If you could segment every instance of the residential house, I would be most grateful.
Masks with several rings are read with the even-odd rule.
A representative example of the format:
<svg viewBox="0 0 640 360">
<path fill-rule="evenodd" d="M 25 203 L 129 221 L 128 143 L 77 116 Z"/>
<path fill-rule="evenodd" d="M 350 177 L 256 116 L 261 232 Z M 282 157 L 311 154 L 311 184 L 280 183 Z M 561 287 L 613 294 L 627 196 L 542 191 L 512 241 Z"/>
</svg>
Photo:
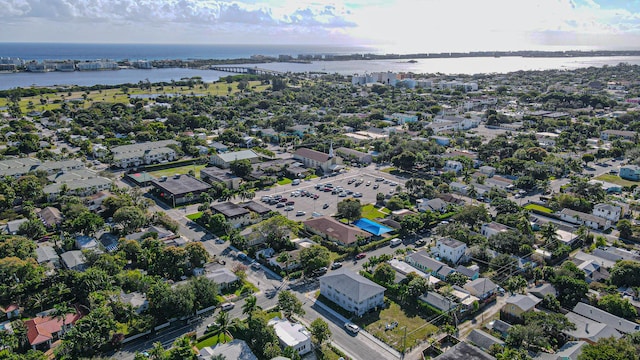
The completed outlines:
<svg viewBox="0 0 640 360">
<path fill-rule="evenodd" d="M 578 360 L 578 356 L 582 353 L 582 348 L 588 344 L 584 341 L 570 341 L 566 343 L 553 354 L 541 352 L 532 358 L 535 360 Z"/>
<path fill-rule="evenodd" d="M 273 327 L 282 347 L 290 347 L 297 351 L 299 355 L 303 356 L 313 350 L 311 338 L 311 333 L 302 325 L 298 323 L 293 323 L 285 319 L 280 319 L 277 317 L 268 321 L 268 325 Z"/>
<path fill-rule="evenodd" d="M 75 237 L 74 241 L 75 243 L 75 247 L 80 250 L 83 250 L 98 249 L 99 245 L 98 246 L 98 241 L 93 237 L 81 235 Z"/>
<path fill-rule="evenodd" d="M 210 205 L 213 212 L 215 214 L 219 213 L 225 216 L 225 218 L 233 227 L 238 228 L 242 226 L 245 226 L 251 223 L 250 211 L 236 204 L 229 202 Z"/>
<path fill-rule="evenodd" d="M 7 234 L 12 235 L 16 235 L 19 231 L 20 225 L 21 225 L 29 220 L 25 218 L 24 219 L 20 219 L 9 221 L 7 223 L 4 228 L 4 230 Z"/>
<path fill-rule="evenodd" d="M 640 331 L 640 324 L 633 322 L 611 314 L 594 306 L 580 302 L 574 307 L 573 312 L 577 314 L 598 322 L 612 327 L 623 334 L 631 334 Z"/>
<path fill-rule="evenodd" d="M 572 260 L 580 270 L 584 271 L 585 275 L 585 281 L 590 284 L 593 281 L 606 280 L 610 274 L 596 261 L 592 260 L 583 261 L 575 258 Z"/>
<path fill-rule="evenodd" d="M 485 351 L 487 351 L 494 345 L 504 346 L 505 342 L 483 331 L 478 329 L 474 329 L 467 337 L 466 341 L 470 342 L 475 345 L 479 347 Z"/>
<path fill-rule="evenodd" d="M 476 280 L 479 276 L 479 268 L 478 266 L 474 264 L 474 265 L 467 267 L 460 265 L 455 269 L 455 271 L 467 277 L 471 280 Z"/>
<path fill-rule="evenodd" d="M 487 324 L 487 328 L 488 328 L 500 334 L 503 339 L 504 339 L 508 336 L 508 332 L 512 325 L 508 323 L 498 319 L 492 321 Z"/>
<path fill-rule="evenodd" d="M 321 236 L 330 241 L 334 241 L 344 246 L 354 246 L 360 238 L 365 241 L 372 237 L 372 234 L 359 229 L 359 228 L 347 225 L 340 222 L 331 217 L 324 216 L 304 221 L 303 223 L 306 230 Z"/>
<path fill-rule="evenodd" d="M 446 172 L 451 171 L 456 173 L 457 174 L 464 170 L 464 166 L 461 162 L 453 160 L 446 160 L 444 168 L 443 166 L 443 171 Z"/>
<path fill-rule="evenodd" d="M 437 144 L 441 146 L 447 147 L 450 145 L 451 141 L 452 140 L 448 137 L 444 136 L 432 135 L 434 136 L 430 136 L 429 138 L 434 140 L 436 143 Z"/>
<path fill-rule="evenodd" d="M 20 317 L 21 311 L 20 306 L 17 304 L 13 303 L 6 306 L 0 306 L 0 311 L 3 315 L 2 320 L 6 319 L 9 320 Z"/>
<path fill-rule="evenodd" d="M 330 173 L 336 170 L 340 169 L 340 164 L 342 164 L 342 158 L 338 157 L 333 154 L 333 148 L 331 147 L 328 154 L 311 149 L 305 148 L 300 148 L 295 151 L 293 158 L 303 163 L 305 167 L 312 169 L 321 170 L 322 173 Z"/>
<path fill-rule="evenodd" d="M 621 211 L 622 211 L 621 207 L 603 203 L 600 203 L 595 205 L 593 209 L 592 214 L 599 217 L 610 220 L 613 223 L 617 223 L 621 216 Z"/>
<path fill-rule="evenodd" d="M 84 256 L 80 250 L 73 250 L 62 253 L 60 257 L 64 266 L 70 270 L 83 271 L 87 268 L 86 261 Z"/>
<path fill-rule="evenodd" d="M 469 189 L 469 186 L 465 184 L 458 182 L 453 182 L 449 183 L 449 187 L 451 192 L 453 192 L 458 193 L 462 195 L 466 195 Z"/>
<path fill-rule="evenodd" d="M 450 238 L 441 238 L 436 241 L 436 246 L 432 250 L 432 254 L 456 264 L 462 259 L 467 249 L 466 244 L 460 241 Z"/>
<path fill-rule="evenodd" d="M 445 296 L 433 291 L 428 291 L 419 297 L 420 300 L 442 312 L 448 312 L 457 307 L 457 303 L 451 299 L 446 297 Z"/>
<path fill-rule="evenodd" d="M 384 305 L 384 296 L 385 288 L 361 276 L 346 268 L 342 268 L 328 273 L 320 278 L 320 293 L 327 298 L 346 310 L 355 314 L 361 316 L 370 310 L 375 309 Z"/>
<path fill-rule="evenodd" d="M 636 165 L 626 165 L 621 167 L 619 172 L 619 176 L 623 179 L 634 181 L 640 181 L 640 166 Z"/>
<path fill-rule="evenodd" d="M 462 341 L 449 348 L 443 353 L 433 358 L 433 360 L 462 360 L 460 359 L 469 360 L 495 360 L 496 358 L 488 354 L 480 349 L 469 344 L 466 342 Z"/>
<path fill-rule="evenodd" d="M 603 338 L 613 337 L 617 339 L 621 338 L 623 336 L 616 329 L 609 325 L 601 323 L 572 312 L 569 312 L 565 315 L 569 321 L 575 325 L 576 329 L 574 330 L 564 330 L 562 333 L 569 339 L 583 341 L 592 344 Z"/>
<path fill-rule="evenodd" d="M 490 178 L 494 176 L 496 172 L 496 168 L 491 166 L 485 165 L 486 166 L 481 166 L 479 169 L 480 173 Z"/>
<path fill-rule="evenodd" d="M 557 296 L 557 291 L 553 285 L 549 283 L 545 283 L 536 286 L 533 288 L 528 290 L 529 293 L 535 296 L 540 299 L 543 299 L 546 295 L 550 295 Z"/>
<path fill-rule="evenodd" d="M 210 163 L 219 167 L 225 169 L 229 168 L 232 162 L 237 161 L 244 160 L 248 160 L 252 163 L 256 163 L 260 161 L 260 156 L 252 150 L 241 150 L 243 151 L 229 152 L 230 153 L 213 154 L 210 159 Z"/>
<path fill-rule="evenodd" d="M 142 313 L 148 309 L 149 303 L 147 299 L 145 294 L 140 292 L 135 291 L 130 293 L 121 292 L 118 296 L 119 297 L 119 301 L 126 305 L 130 305 L 134 311 L 138 314 Z"/>
<path fill-rule="evenodd" d="M 638 133 L 634 131 L 614 130 L 603 130 L 605 131 L 601 131 L 601 136 L 599 137 L 603 140 L 624 139 L 624 140 L 633 141 L 637 139 Z"/>
<path fill-rule="evenodd" d="M 426 250 L 422 250 L 415 253 L 407 255 L 405 258 L 405 262 L 406 262 L 417 269 L 432 275 L 438 279 L 445 280 L 447 275 L 448 275 L 456 271 L 454 269 L 439 261 L 430 257 Z"/>
<path fill-rule="evenodd" d="M 213 270 L 209 270 L 203 275 L 214 282 L 219 285 L 219 290 L 224 289 L 240 281 L 240 278 L 231 271 L 225 267 L 221 267 Z"/>
<path fill-rule="evenodd" d="M 56 317 L 52 317 L 48 315 L 40 316 L 24 321 L 24 324 L 27 330 L 27 338 L 29 343 L 33 349 L 38 349 L 45 350 L 50 347 L 54 340 L 59 339 L 63 333 L 74 325 L 83 315 L 78 309 L 75 313 L 67 314 L 64 320 Z"/>
<path fill-rule="evenodd" d="M 505 304 L 500 311 L 501 313 L 501 318 L 504 317 L 508 320 L 518 321 L 522 321 L 522 314 L 533 310 L 537 305 L 542 300 L 530 294 L 526 295 L 519 294 L 515 294 L 510 296 L 506 299 Z"/>
<path fill-rule="evenodd" d="M 208 360 L 220 355 L 227 360 L 258 360 L 258 359 L 244 340 L 235 339 L 229 342 L 217 344 L 215 347 L 205 347 L 199 351 L 198 360 Z"/>
<path fill-rule="evenodd" d="M 107 191 L 100 191 L 87 197 L 84 202 L 87 207 L 89 211 L 96 212 L 100 212 L 102 209 L 102 204 L 104 200 L 112 195 Z"/>
<path fill-rule="evenodd" d="M 52 246 L 38 246 L 36 249 L 37 262 L 40 264 L 50 264 L 52 266 L 57 268 L 60 264 L 60 257 Z"/>
<path fill-rule="evenodd" d="M 597 230 L 608 230 L 611 226 L 611 221 L 607 219 L 601 217 L 586 213 L 581 212 L 566 208 L 565 208 L 557 214 L 562 220 L 570 223 L 580 225 L 584 225 Z"/>
<path fill-rule="evenodd" d="M 489 238 L 499 233 L 508 231 L 513 229 L 508 226 L 492 221 L 493 222 L 483 224 L 481 227 L 481 234 L 487 238 Z"/>
<path fill-rule="evenodd" d="M 448 204 L 440 198 L 435 198 L 430 200 L 422 199 L 417 202 L 417 207 L 418 211 L 422 212 L 427 211 L 438 212 L 442 213 L 446 212 L 447 206 Z"/>
<path fill-rule="evenodd" d="M 397 113 L 392 113 L 388 118 L 394 121 L 399 125 L 401 125 L 407 123 L 417 122 L 418 120 L 418 116 L 413 114 Z M 386 115 L 385 118 L 387 118 L 388 117 Z"/>
<path fill-rule="evenodd" d="M 468 282 L 462 287 L 466 290 L 472 295 L 480 299 L 481 300 L 485 300 L 491 297 L 496 293 L 497 289 L 497 285 L 487 278 L 478 278 Z"/>
<path fill-rule="evenodd" d="M 63 221 L 63 217 L 58 209 L 54 207 L 46 207 L 39 211 L 37 215 L 43 223 L 47 229 L 54 229 L 58 227 Z"/>
</svg>

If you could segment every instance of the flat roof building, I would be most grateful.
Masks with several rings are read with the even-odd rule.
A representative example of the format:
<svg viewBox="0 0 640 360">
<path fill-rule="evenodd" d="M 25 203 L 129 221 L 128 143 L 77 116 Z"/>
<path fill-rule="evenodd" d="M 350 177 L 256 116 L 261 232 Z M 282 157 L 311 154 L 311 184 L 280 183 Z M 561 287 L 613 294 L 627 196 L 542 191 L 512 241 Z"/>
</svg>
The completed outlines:
<svg viewBox="0 0 640 360">
<path fill-rule="evenodd" d="M 175 175 L 171 177 L 165 177 L 158 179 L 151 180 L 151 185 L 153 186 L 156 193 L 169 204 L 175 207 L 177 205 L 199 200 L 201 194 L 210 190 L 212 186 L 189 175 Z"/>
</svg>

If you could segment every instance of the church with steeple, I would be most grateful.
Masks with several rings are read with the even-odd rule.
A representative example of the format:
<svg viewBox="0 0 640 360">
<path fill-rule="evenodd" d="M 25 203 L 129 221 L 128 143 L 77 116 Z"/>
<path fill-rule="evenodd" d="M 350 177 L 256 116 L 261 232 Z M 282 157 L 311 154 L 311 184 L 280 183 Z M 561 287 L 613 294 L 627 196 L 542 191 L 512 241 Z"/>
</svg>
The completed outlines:
<svg viewBox="0 0 640 360">
<path fill-rule="evenodd" d="M 305 167 L 309 169 L 315 169 L 316 173 L 329 174 L 336 172 L 343 168 L 342 163 L 342 158 L 334 154 L 333 146 L 331 142 L 328 154 L 308 148 L 300 148 L 296 150 L 293 157 L 297 160 L 304 164 Z"/>
</svg>

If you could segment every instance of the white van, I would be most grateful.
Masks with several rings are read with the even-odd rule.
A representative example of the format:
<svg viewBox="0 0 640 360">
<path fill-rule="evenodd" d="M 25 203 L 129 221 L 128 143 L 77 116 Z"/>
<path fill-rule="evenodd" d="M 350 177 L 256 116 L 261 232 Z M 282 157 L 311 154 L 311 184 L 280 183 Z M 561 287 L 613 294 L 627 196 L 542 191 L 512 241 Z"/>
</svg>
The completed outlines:
<svg viewBox="0 0 640 360">
<path fill-rule="evenodd" d="M 395 238 L 390 241 L 390 246 L 392 247 L 399 246 L 402 242 L 402 240 L 398 238 Z"/>
<path fill-rule="evenodd" d="M 295 179 L 292 181 L 292 185 L 299 185 L 301 181 L 299 179 Z"/>
<path fill-rule="evenodd" d="M 223 311 L 227 311 L 233 309 L 235 305 L 233 302 L 226 302 L 228 303 L 223 303 L 221 306 L 221 310 Z"/>
</svg>

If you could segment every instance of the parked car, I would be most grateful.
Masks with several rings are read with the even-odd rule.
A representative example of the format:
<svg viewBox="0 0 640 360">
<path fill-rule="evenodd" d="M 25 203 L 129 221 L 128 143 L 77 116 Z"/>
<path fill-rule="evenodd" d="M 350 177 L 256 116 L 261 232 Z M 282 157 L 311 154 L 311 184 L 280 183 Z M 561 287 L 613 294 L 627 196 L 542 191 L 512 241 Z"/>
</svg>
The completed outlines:
<svg viewBox="0 0 640 360">
<path fill-rule="evenodd" d="M 362 193 L 358 192 L 357 192 L 353 194 L 354 199 L 355 198 L 359 198 L 363 196 Z"/>
<path fill-rule="evenodd" d="M 379 184 L 375 184 L 373 187 L 373 189 L 378 189 L 379 188 Z"/>
<path fill-rule="evenodd" d="M 330 206 L 326 203 L 324 204 L 323 204 L 322 208 L 325 209 L 326 209 Z"/>
<path fill-rule="evenodd" d="M 344 327 L 345 327 L 346 330 L 354 334 L 357 334 L 360 330 L 360 328 L 356 325 L 352 323 L 345 323 Z"/>
<path fill-rule="evenodd" d="M 289 201 L 285 203 L 287 204 L 285 205 L 290 206 L 295 205 L 295 202 L 293 201 Z"/>
<path fill-rule="evenodd" d="M 366 253 L 360 253 L 356 255 L 355 259 L 358 260 L 362 259 L 366 257 Z"/>
<path fill-rule="evenodd" d="M 304 211 L 297 211 L 296 214 L 296 216 L 302 216 L 306 215 L 306 212 Z"/>
<path fill-rule="evenodd" d="M 223 303 L 221 306 L 221 310 L 224 311 L 228 311 L 234 308 L 235 307 L 235 303 L 231 302 L 226 302 L 228 303 Z"/>
<path fill-rule="evenodd" d="M 323 275 L 329 270 L 325 267 L 323 267 L 318 269 L 317 269 L 313 271 L 312 276 L 316 277 L 319 276 Z"/>
<path fill-rule="evenodd" d="M 287 206 L 283 203 L 277 203 L 276 207 L 279 208 L 280 208 Z"/>
<path fill-rule="evenodd" d="M 334 270 L 339 268 L 342 267 L 343 264 L 340 262 L 335 262 L 331 265 L 331 269 Z"/>
<path fill-rule="evenodd" d="M 257 262 L 255 262 L 251 264 L 251 268 L 255 270 L 259 270 L 261 269 L 261 265 Z"/>
<path fill-rule="evenodd" d="M 293 211 L 294 209 L 294 207 L 292 206 L 287 206 L 283 209 L 286 211 Z"/>
</svg>

